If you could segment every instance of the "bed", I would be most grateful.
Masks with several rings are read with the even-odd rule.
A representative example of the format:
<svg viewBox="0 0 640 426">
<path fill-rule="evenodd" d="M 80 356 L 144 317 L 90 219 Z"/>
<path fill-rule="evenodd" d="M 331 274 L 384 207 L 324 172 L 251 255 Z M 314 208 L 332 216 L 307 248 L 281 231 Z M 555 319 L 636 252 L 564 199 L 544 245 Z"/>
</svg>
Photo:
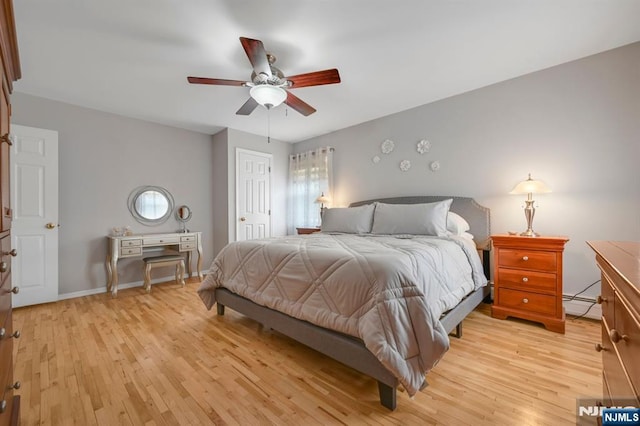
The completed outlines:
<svg viewBox="0 0 640 426">
<path fill-rule="evenodd" d="M 216 304 L 218 315 L 223 315 L 226 306 L 347 365 L 377 380 L 381 404 L 393 411 L 396 407 L 396 389 L 401 384 L 411 396 L 426 385 L 425 375 L 440 359 L 449 347 L 448 335 L 455 330 L 458 338 L 462 332 L 462 320 L 490 294 L 487 284 L 490 225 L 489 210 L 468 197 L 419 196 L 378 199 L 352 203 L 351 208 L 324 212 L 322 233 L 230 243 L 216 258 L 198 293 L 209 310 Z M 450 211 L 465 219 L 473 240 L 442 229 L 442 212 L 446 207 L 445 218 L 454 216 Z M 426 232 L 411 229 L 413 218 L 426 216 L 430 216 L 427 227 L 436 227 Z M 345 225 L 350 232 L 341 232 Z"/>
</svg>

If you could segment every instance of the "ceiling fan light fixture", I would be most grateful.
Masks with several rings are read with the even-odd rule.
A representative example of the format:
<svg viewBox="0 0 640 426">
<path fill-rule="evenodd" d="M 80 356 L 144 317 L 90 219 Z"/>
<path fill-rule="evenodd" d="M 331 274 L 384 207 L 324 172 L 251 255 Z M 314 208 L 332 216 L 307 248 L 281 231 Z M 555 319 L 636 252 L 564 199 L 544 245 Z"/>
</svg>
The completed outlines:
<svg viewBox="0 0 640 426">
<path fill-rule="evenodd" d="M 287 97 L 287 92 L 283 88 L 266 84 L 261 84 L 255 86 L 250 89 L 250 96 L 259 104 L 269 109 L 276 107 L 283 103 Z"/>
</svg>

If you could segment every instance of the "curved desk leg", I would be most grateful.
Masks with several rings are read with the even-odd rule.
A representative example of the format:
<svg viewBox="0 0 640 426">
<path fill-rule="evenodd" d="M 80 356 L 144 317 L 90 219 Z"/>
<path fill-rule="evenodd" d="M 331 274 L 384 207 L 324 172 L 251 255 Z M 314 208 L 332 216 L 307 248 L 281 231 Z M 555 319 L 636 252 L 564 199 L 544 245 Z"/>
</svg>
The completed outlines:
<svg viewBox="0 0 640 426">
<path fill-rule="evenodd" d="M 198 256 L 197 261 L 197 275 L 199 280 L 201 281 L 203 280 L 203 276 L 201 272 L 202 256 L 202 245 L 201 238 L 199 235 L 197 243 L 197 252 Z"/>
<path fill-rule="evenodd" d="M 118 275 L 117 264 L 118 258 L 117 254 L 110 254 L 108 257 L 107 269 L 109 273 L 109 278 L 107 287 L 107 291 L 111 291 L 112 297 L 116 297 L 118 289 Z"/>
<path fill-rule="evenodd" d="M 110 292 L 112 288 L 113 275 L 113 271 L 111 265 L 111 258 L 110 254 L 107 254 L 106 260 L 107 278 L 107 292 Z"/>
</svg>

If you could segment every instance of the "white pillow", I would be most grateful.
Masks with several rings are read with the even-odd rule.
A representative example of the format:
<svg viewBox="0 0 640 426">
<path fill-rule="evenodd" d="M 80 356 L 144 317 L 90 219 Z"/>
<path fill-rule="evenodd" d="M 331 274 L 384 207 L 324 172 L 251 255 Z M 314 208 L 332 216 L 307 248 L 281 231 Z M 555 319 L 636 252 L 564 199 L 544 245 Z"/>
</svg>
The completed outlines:
<svg viewBox="0 0 640 426">
<path fill-rule="evenodd" d="M 461 235 L 465 232 L 470 231 L 470 226 L 468 222 L 464 218 L 457 214 L 453 212 L 449 211 L 447 218 L 447 229 L 451 234 L 456 235 Z"/>
<path fill-rule="evenodd" d="M 358 207 L 344 208 L 331 208 L 324 211 L 322 217 L 321 232 L 333 232 L 354 233 L 358 234 L 363 233 L 370 233 L 372 225 L 375 206 L 372 204 Z"/>
<path fill-rule="evenodd" d="M 379 234 L 405 234 L 422 235 L 447 236 L 447 214 L 453 199 L 448 199 L 439 202 L 418 204 L 391 204 L 377 203 L 374 215 L 372 233 Z"/>
</svg>

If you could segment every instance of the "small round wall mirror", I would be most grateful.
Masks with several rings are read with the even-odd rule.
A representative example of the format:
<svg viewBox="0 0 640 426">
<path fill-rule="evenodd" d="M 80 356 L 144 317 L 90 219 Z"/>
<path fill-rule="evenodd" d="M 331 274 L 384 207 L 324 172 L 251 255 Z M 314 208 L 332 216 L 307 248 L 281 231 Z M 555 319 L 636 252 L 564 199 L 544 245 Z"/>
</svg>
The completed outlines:
<svg viewBox="0 0 640 426">
<path fill-rule="evenodd" d="M 174 205 L 174 201 L 170 192 L 164 188 L 156 186 L 144 186 L 135 189 L 130 195 L 128 201 L 129 210 L 136 220 L 141 223 L 148 226 L 154 226 L 164 223 L 171 215 Z"/>
<path fill-rule="evenodd" d="M 181 232 L 189 232 L 186 228 L 186 223 L 190 220 L 192 216 L 192 212 L 188 206 L 184 205 L 182 205 L 176 209 L 176 218 L 181 224 Z"/>
</svg>

